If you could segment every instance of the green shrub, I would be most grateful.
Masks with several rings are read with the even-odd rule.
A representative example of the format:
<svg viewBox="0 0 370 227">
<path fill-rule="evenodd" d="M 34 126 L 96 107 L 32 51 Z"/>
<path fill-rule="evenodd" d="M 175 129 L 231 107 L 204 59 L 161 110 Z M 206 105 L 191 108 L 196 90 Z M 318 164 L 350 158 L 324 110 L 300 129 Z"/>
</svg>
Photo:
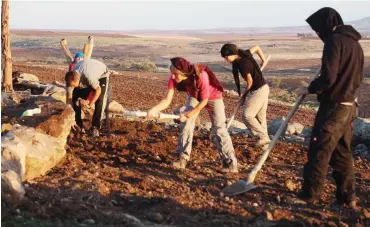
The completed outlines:
<svg viewBox="0 0 370 227">
<path fill-rule="evenodd" d="M 145 62 L 133 63 L 132 67 L 135 68 L 140 71 L 146 71 L 144 72 L 154 71 L 158 68 L 157 67 L 153 62 L 149 61 L 143 61 Z"/>
<path fill-rule="evenodd" d="M 278 88 L 280 87 L 281 82 L 281 78 L 274 78 L 273 77 L 272 82 L 273 87 Z"/>
</svg>

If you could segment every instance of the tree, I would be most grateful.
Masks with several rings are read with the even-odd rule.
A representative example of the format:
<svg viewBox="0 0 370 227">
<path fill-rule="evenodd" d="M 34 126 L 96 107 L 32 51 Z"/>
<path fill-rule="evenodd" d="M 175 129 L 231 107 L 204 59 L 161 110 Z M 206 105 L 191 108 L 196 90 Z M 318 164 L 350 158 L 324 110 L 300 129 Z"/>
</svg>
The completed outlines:
<svg viewBox="0 0 370 227">
<path fill-rule="evenodd" d="M 10 47 L 9 26 L 9 1 L 7 0 L 2 0 L 1 22 L 1 30 L 2 59 L 2 75 L 3 79 L 2 84 L 2 89 L 6 91 L 11 91 L 13 90 L 12 81 L 12 69 L 11 52 Z"/>
</svg>

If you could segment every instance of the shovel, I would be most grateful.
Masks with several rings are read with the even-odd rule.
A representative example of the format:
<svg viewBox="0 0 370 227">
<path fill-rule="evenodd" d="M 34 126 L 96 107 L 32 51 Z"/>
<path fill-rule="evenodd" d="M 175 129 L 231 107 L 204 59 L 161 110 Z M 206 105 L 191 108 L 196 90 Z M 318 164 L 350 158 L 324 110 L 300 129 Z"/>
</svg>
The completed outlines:
<svg viewBox="0 0 370 227">
<path fill-rule="evenodd" d="M 130 116 L 141 117 L 145 117 L 147 116 L 147 112 L 137 111 L 131 111 L 125 110 L 124 112 L 123 110 L 123 115 Z M 179 115 L 167 114 L 163 113 L 159 113 L 153 116 L 154 118 L 163 119 L 179 119 L 180 117 Z"/>
<path fill-rule="evenodd" d="M 234 120 L 235 117 L 239 109 L 245 98 L 243 97 L 241 97 L 233 113 L 230 118 L 230 119 L 227 124 L 226 128 L 228 129 L 231 125 Z M 268 55 L 264 64 L 261 68 L 261 71 L 263 71 L 263 70 L 267 64 L 271 57 L 271 55 Z"/>
<path fill-rule="evenodd" d="M 289 121 L 295 113 L 302 101 L 304 100 L 305 96 L 301 95 L 297 100 L 291 111 L 288 114 L 285 120 L 276 133 L 273 138 L 268 147 L 264 152 L 258 163 L 257 163 L 253 169 L 250 173 L 247 180 L 240 180 L 237 182 L 223 189 L 222 190 L 221 195 L 227 196 L 231 196 L 241 194 L 257 187 L 257 186 L 253 184 L 253 183 L 258 172 L 259 172 L 267 158 L 269 154 L 280 137 L 285 129 Z M 316 74 L 315 79 L 319 76 L 321 72 L 320 71 Z"/>
</svg>

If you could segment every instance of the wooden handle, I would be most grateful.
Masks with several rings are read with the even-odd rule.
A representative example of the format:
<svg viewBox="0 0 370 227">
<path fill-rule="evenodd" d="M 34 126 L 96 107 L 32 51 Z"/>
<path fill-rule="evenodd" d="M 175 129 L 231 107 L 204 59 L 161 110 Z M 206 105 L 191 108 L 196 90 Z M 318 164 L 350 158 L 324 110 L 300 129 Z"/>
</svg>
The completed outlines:
<svg viewBox="0 0 370 227">
<path fill-rule="evenodd" d="M 69 64 L 71 64 L 73 61 L 73 57 L 68 47 L 67 46 L 67 40 L 63 38 L 60 42 L 63 53 L 65 56 L 68 63 Z"/>
<path fill-rule="evenodd" d="M 278 130 L 269 144 L 268 148 L 264 152 L 259 161 L 253 169 L 249 175 L 247 181 L 246 179 L 247 184 L 253 183 L 258 172 L 259 172 L 267 158 L 269 154 L 280 137 L 283 133 L 289 121 L 293 116 L 304 99 L 306 97 L 301 95 L 297 99 L 295 104 L 292 109 L 287 115 L 285 120 Z M 313 80 L 319 76 L 321 72 L 319 69 L 316 75 Z"/>
<path fill-rule="evenodd" d="M 87 42 L 84 46 L 83 52 L 84 54 L 84 59 L 90 59 L 92 54 L 93 48 L 93 41 L 94 41 L 92 36 L 89 36 L 88 39 L 88 44 Z"/>
</svg>

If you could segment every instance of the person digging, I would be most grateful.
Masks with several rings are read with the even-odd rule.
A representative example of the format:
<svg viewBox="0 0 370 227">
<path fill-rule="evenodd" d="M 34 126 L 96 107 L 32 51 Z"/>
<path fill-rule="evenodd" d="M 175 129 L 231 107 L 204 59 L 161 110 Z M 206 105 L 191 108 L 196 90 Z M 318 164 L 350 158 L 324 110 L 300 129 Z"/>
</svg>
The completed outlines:
<svg viewBox="0 0 370 227">
<path fill-rule="evenodd" d="M 102 118 L 107 104 L 109 79 L 109 70 L 105 64 L 95 59 L 88 59 L 79 62 L 73 70 L 66 73 L 65 77 L 67 92 L 67 104 L 71 104 L 75 112 L 75 124 L 73 127 L 75 130 L 77 125 L 83 133 L 84 131 L 83 122 L 81 116 L 81 108 L 83 107 L 94 110 L 92 118 L 92 127 L 90 131 L 93 137 L 98 137 Z"/>
<path fill-rule="evenodd" d="M 362 48 L 359 42 L 361 36 L 351 25 L 344 25 L 341 17 L 338 12 L 331 8 L 325 7 L 312 14 L 306 21 L 317 34 L 324 43 L 324 48 L 322 58 L 321 75 L 310 83 L 308 88 L 302 87 L 299 91 L 299 95 L 317 94 L 320 105 L 315 119 L 308 152 L 308 160 L 304 167 L 304 182 L 299 198 L 309 203 L 315 203 L 320 197 L 322 193 L 329 164 L 333 169 L 332 175 L 336 183 L 336 201 L 338 205 L 346 205 L 353 209 L 357 209 L 355 191 L 355 186 L 354 163 L 351 150 L 352 128 L 352 123 L 356 116 L 357 105 L 355 101 L 355 94 L 364 78 L 364 56 Z"/>
<path fill-rule="evenodd" d="M 195 121 L 200 112 L 203 108 L 207 108 L 216 136 L 216 143 L 217 149 L 221 156 L 223 167 L 221 171 L 225 173 L 229 172 L 238 173 L 237 162 L 231 138 L 226 128 L 226 122 L 225 109 L 222 96 L 223 92 L 222 86 L 216 76 L 207 66 L 199 64 L 193 65 L 185 59 L 180 57 L 171 58 L 170 74 L 168 82 L 168 88 L 166 97 L 147 112 L 147 117 L 151 118 L 161 111 L 165 109 L 171 104 L 175 90 L 188 93 L 185 112 L 180 115 L 180 131 L 178 140 L 177 151 L 179 154 L 179 160 L 173 163 L 174 168 L 184 169 L 189 161 L 192 147 L 193 133 L 195 125 Z"/>
<path fill-rule="evenodd" d="M 245 50 L 240 49 L 234 44 L 224 44 L 220 51 L 221 55 L 227 62 L 232 64 L 232 71 L 239 95 L 241 95 L 240 87 L 239 72 L 242 78 L 246 81 L 247 85 L 246 89 L 242 96 L 241 100 L 244 101 L 242 119 L 244 123 L 251 131 L 253 135 L 259 138 L 255 145 L 257 147 L 266 147 L 271 141 L 268 134 L 266 115 L 268 103 L 269 87 L 262 74 L 260 67 L 253 57 L 253 53 L 257 53 L 261 60 L 261 68 L 266 60 L 260 47 L 256 45 L 249 49 Z"/>
</svg>

